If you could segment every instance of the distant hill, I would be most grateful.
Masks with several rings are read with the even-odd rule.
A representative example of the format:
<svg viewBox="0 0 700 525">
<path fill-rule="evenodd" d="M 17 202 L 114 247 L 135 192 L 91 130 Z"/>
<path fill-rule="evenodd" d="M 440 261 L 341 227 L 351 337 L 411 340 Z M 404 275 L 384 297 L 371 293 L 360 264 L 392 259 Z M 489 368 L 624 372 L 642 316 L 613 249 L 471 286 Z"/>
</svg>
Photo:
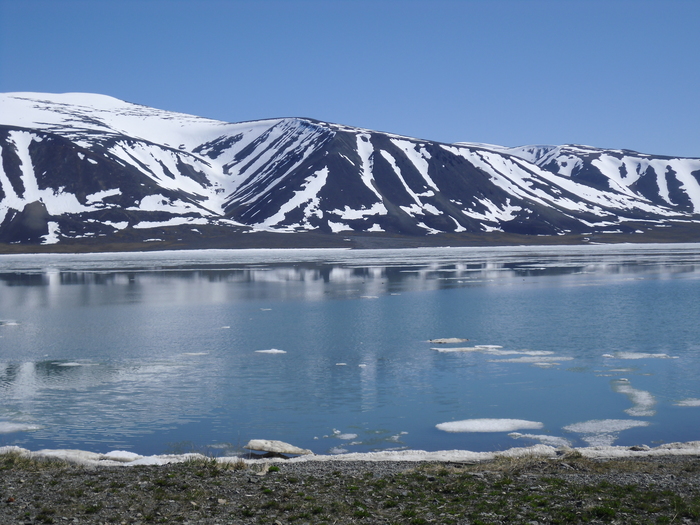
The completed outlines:
<svg viewBox="0 0 700 525">
<path fill-rule="evenodd" d="M 472 143 L 446 144 L 302 118 L 271 119 L 233 124 L 150 108 L 95 94 L 8 93 L 0 95 L 0 241 L 8 250 L 48 244 L 57 249 L 139 249 L 199 247 L 349 245 L 388 245 L 535 242 L 577 242 L 602 237 L 629 240 L 700 240 L 700 159 L 655 156 L 624 150 L 606 150 L 583 146 L 529 146 L 514 148 Z"/>
</svg>

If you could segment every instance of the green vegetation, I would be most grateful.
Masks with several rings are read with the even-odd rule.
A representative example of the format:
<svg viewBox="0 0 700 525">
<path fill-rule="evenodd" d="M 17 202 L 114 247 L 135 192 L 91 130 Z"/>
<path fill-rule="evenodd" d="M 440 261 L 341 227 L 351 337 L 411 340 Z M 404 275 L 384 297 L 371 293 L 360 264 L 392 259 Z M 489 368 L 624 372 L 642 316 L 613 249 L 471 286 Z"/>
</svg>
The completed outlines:
<svg viewBox="0 0 700 525">
<path fill-rule="evenodd" d="M 220 463 L 210 458 L 198 458 L 184 463 L 157 467 L 127 467 L 92 469 L 54 461 L 37 461 L 11 454 L 0 456 L 0 523 L 59 523 L 76 520 L 80 523 L 258 523 L 262 524 L 315 523 L 497 524 L 501 523 L 602 524 L 624 523 L 637 524 L 700 523 L 700 460 L 693 458 L 666 462 L 662 459 L 646 461 L 595 461 L 571 454 L 551 461 L 538 458 L 499 459 L 492 462 L 470 465 L 429 464 L 400 466 L 387 473 L 369 463 L 359 465 L 319 464 L 307 470 L 281 463 L 271 468 L 265 463 L 246 468 L 245 463 Z"/>
</svg>

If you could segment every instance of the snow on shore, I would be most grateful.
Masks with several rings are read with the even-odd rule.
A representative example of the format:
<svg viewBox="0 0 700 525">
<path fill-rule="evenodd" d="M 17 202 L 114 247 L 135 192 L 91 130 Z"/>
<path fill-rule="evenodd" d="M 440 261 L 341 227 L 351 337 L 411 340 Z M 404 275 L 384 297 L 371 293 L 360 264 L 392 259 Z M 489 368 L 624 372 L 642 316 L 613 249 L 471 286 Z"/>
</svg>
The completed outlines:
<svg viewBox="0 0 700 525">
<path fill-rule="evenodd" d="M 332 455 L 317 455 L 301 456 L 288 459 L 278 458 L 252 459 L 244 457 L 220 457 L 215 459 L 222 463 L 242 461 L 246 463 L 274 462 L 337 461 L 381 461 L 414 462 L 476 462 L 487 461 L 502 457 L 532 457 L 553 458 L 571 452 L 579 452 L 583 457 L 604 459 L 617 458 L 677 456 L 700 456 L 700 440 L 686 443 L 669 443 L 652 448 L 645 446 L 598 446 L 575 448 L 561 447 L 557 448 L 547 445 L 536 445 L 529 447 L 512 448 L 504 451 L 478 452 L 463 450 L 431 451 L 414 450 L 386 451 Z M 184 462 L 195 459 L 207 459 L 206 456 L 194 453 L 171 455 L 142 456 L 128 451 L 114 451 L 104 454 L 86 451 L 64 449 L 31 451 L 15 446 L 0 447 L 0 455 L 17 454 L 38 459 L 58 459 L 88 466 L 120 466 L 161 465 Z"/>
</svg>

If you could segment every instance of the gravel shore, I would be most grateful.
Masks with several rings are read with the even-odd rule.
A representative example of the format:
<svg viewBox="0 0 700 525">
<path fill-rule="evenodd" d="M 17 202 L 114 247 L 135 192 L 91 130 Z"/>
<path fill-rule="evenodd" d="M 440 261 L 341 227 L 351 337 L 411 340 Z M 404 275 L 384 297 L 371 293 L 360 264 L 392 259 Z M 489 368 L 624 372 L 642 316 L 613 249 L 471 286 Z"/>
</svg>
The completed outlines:
<svg viewBox="0 0 700 525">
<path fill-rule="evenodd" d="M 59 461 L 28 459 L 15 454 L 0 455 L 0 521 L 3 525 L 49 523 L 112 524 L 182 523 L 186 524 L 391 523 L 497 524 L 612 523 L 700 523 L 700 459 L 696 456 L 599 460 L 587 459 L 576 453 L 554 459 L 530 458 L 503 458 L 475 464 L 348 461 L 263 463 L 248 465 L 241 462 L 224 465 L 208 458 L 168 465 L 92 468 Z"/>
</svg>

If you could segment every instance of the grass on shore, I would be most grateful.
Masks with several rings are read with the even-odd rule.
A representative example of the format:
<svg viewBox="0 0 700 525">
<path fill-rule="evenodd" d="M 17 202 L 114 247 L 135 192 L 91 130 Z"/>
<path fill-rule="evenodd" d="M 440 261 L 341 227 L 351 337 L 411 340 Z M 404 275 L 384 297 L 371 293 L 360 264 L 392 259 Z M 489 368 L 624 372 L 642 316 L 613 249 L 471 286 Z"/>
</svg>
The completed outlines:
<svg viewBox="0 0 700 525">
<path fill-rule="evenodd" d="M 600 523 L 666 524 L 664 523 L 700 523 L 700 460 L 694 458 L 684 461 L 591 460 L 573 454 L 552 460 L 533 457 L 507 458 L 476 464 L 441 463 L 407 467 L 406 471 L 377 476 L 371 463 L 347 469 L 339 462 L 305 473 L 290 469 L 284 463 L 251 465 L 242 462 L 220 463 L 210 458 L 197 458 L 178 464 L 157 467 L 99 468 L 82 467 L 56 460 L 40 460 L 9 453 L 0 457 L 0 492 L 6 507 L 0 511 L 0 522 L 7 515 L 43 523 L 56 523 L 77 517 L 81 523 L 259 523 L 280 524 L 327 523 L 488 524 L 537 522 L 543 524 Z"/>
</svg>

